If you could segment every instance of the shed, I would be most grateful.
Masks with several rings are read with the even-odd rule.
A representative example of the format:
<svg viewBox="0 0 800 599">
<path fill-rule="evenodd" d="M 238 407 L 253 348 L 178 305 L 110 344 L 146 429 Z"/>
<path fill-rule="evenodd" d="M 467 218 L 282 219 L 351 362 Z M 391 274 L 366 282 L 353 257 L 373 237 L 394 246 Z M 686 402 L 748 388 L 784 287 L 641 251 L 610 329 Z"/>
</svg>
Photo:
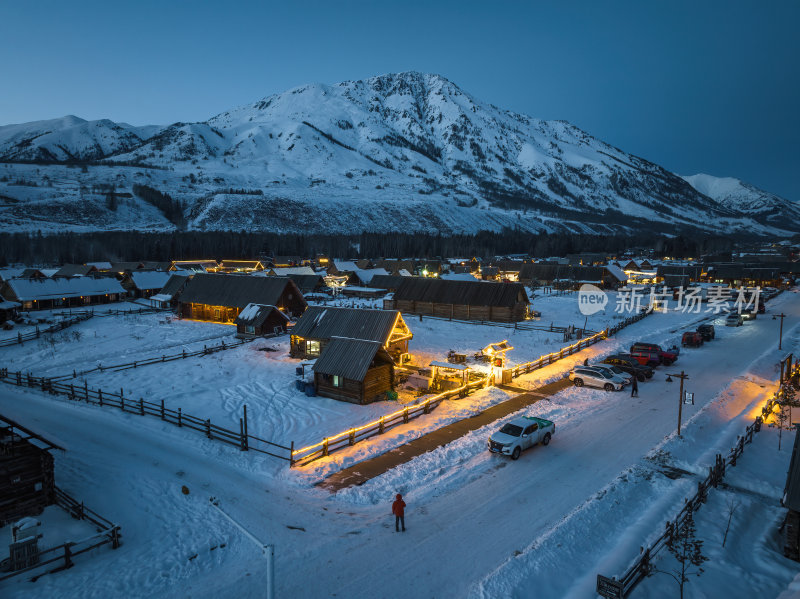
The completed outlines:
<svg viewBox="0 0 800 599">
<path fill-rule="evenodd" d="M 289 318 L 275 306 L 250 303 L 240 312 L 235 321 L 237 328 L 236 338 L 253 338 L 263 336 L 272 336 L 280 334 L 286 330 Z"/>
<path fill-rule="evenodd" d="M 8 321 L 12 321 L 16 316 L 18 310 L 22 305 L 18 302 L 7 300 L 0 294 L 0 327 Z"/>
<path fill-rule="evenodd" d="M 458 281 L 429 278 L 408 277 L 399 286 L 391 299 L 384 300 L 384 308 L 399 310 L 404 313 L 427 315 L 453 319 L 507 322 L 523 321 L 527 316 L 529 308 L 529 299 L 522 284 L 506 282 Z"/>
<path fill-rule="evenodd" d="M 378 342 L 391 356 L 399 361 L 400 355 L 408 353 L 408 343 L 413 336 L 398 310 L 361 309 L 355 308 L 311 306 L 300 318 L 292 329 L 290 352 L 291 358 L 312 359 L 318 356 L 333 337 L 344 337 Z"/>
<path fill-rule="evenodd" d="M 322 396 L 363 405 L 386 398 L 386 393 L 393 390 L 394 382 L 394 365 L 391 358 L 378 341 L 333 337 L 313 366 L 315 387 L 318 394 Z"/>
<path fill-rule="evenodd" d="M 275 306 L 289 316 L 298 316 L 304 312 L 307 306 L 302 294 L 293 281 L 286 277 L 272 277 L 226 274 L 217 274 L 197 273 L 186 285 L 178 301 L 180 313 L 185 318 L 232 324 L 243 309 L 250 303 Z"/>
<path fill-rule="evenodd" d="M 456 364 L 447 362 L 433 361 L 430 363 L 431 371 L 431 376 L 430 387 L 436 391 L 446 391 L 459 388 L 467 384 L 469 377 L 470 368 L 464 364 Z"/>
</svg>

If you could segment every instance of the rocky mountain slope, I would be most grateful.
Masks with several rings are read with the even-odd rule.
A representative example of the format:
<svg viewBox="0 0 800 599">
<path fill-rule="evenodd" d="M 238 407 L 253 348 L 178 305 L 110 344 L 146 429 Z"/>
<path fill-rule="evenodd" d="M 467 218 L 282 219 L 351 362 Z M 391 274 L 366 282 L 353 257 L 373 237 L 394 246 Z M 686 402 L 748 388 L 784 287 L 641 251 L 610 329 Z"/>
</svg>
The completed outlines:
<svg viewBox="0 0 800 599">
<path fill-rule="evenodd" d="M 426 231 L 457 232 L 514 227 L 529 230 L 609 232 L 628 229 L 673 232 L 687 228 L 724 232 L 741 231 L 772 234 L 800 230 L 800 224 L 768 218 L 792 203 L 771 196 L 768 209 L 717 197 L 692 179 L 682 178 L 653 163 L 620 151 L 564 121 L 545 121 L 506 111 L 475 99 L 442 76 L 409 72 L 331 85 L 307 85 L 228 111 L 201 123 L 178 123 L 163 127 L 137 127 L 105 121 L 84 121 L 75 117 L 0 127 L 0 202 L 0 222 L 13 229 L 123 229 L 187 227 L 191 229 L 272 230 L 294 232 Z M 133 189 L 136 184 L 165 193 L 185 208 L 185 220 L 169 219 Z"/>
</svg>

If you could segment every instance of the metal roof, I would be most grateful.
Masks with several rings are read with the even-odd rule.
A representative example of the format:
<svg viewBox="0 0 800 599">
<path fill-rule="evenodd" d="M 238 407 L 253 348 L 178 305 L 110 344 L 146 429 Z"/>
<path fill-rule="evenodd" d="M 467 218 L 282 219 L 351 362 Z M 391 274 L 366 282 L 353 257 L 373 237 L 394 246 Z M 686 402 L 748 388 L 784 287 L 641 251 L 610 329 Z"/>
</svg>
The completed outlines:
<svg viewBox="0 0 800 599">
<path fill-rule="evenodd" d="M 191 277 L 191 274 L 178 274 L 173 272 L 161 290 L 160 295 L 167 295 L 172 298 L 183 289 L 184 286 Z"/>
<path fill-rule="evenodd" d="M 98 270 L 97 268 L 91 265 L 73 264 L 65 264 L 52 276 L 57 277 L 61 277 L 84 276 Z"/>
<path fill-rule="evenodd" d="M 257 327 L 263 325 L 267 320 L 273 311 L 282 317 L 285 322 L 290 319 L 274 306 L 251 303 L 246 306 L 240 313 L 236 319 L 235 324 L 241 324 L 247 326 L 252 326 Z"/>
<path fill-rule="evenodd" d="M 523 264 L 518 277 L 522 280 L 565 280 L 588 281 L 601 281 L 607 269 L 603 266 L 581 266 L 554 264 L 532 263 Z"/>
<path fill-rule="evenodd" d="M 395 310 L 384 310 L 315 306 L 310 306 L 299 319 L 292 330 L 292 334 L 305 338 L 320 339 L 329 339 L 335 337 L 343 337 L 374 341 L 384 345 L 388 342 L 399 312 Z"/>
<path fill-rule="evenodd" d="M 288 278 L 295 282 L 295 283 L 303 293 L 309 292 L 313 291 L 319 287 L 324 287 L 325 285 L 323 277 L 318 274 L 288 274 Z"/>
<path fill-rule="evenodd" d="M 108 277 L 95 278 L 91 277 L 75 277 L 71 278 L 43 279 L 12 279 L 6 282 L 7 288 L 18 301 L 38 301 L 71 297 L 97 296 L 107 294 L 122 294 L 127 293 L 116 279 Z"/>
<path fill-rule="evenodd" d="M 393 290 L 397 288 L 403 281 L 409 277 L 398 275 L 376 274 L 371 279 L 369 283 L 369 287 L 380 289 Z"/>
<path fill-rule="evenodd" d="M 528 305 L 529 301 L 523 285 L 519 283 L 446 280 L 431 278 L 407 277 L 398 287 L 394 296 L 394 300 L 438 303 L 444 304 L 504 307 L 512 307 L 521 302 Z"/>
<path fill-rule="evenodd" d="M 195 303 L 208 305 L 243 308 L 252 303 L 271 305 L 279 305 L 282 294 L 290 287 L 288 292 L 295 294 L 303 301 L 302 294 L 292 280 L 286 277 L 268 277 L 228 274 L 218 274 L 198 273 L 187 283 L 180 299 L 180 303 Z"/>
<path fill-rule="evenodd" d="M 351 380 L 362 381 L 376 356 L 380 354 L 384 361 L 391 364 L 391 359 L 381 347 L 380 343 L 366 340 L 334 337 L 325 347 L 313 366 L 313 370 L 321 374 L 335 375 Z"/>
</svg>

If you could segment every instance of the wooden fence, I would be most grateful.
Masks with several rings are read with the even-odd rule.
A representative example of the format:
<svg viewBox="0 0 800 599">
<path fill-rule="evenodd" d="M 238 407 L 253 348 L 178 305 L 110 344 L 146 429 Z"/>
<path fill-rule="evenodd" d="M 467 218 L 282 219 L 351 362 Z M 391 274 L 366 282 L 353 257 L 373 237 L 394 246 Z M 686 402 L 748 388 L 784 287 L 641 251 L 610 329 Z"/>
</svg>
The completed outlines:
<svg viewBox="0 0 800 599">
<path fill-rule="evenodd" d="M 90 319 L 93 315 L 89 312 L 83 312 L 61 320 L 51 325 L 44 330 L 40 330 L 38 325 L 34 331 L 23 334 L 18 332 L 17 336 L 0 340 L 0 347 L 21 344 L 27 341 L 39 338 L 43 335 L 60 331 L 80 322 Z"/>
<path fill-rule="evenodd" d="M 35 575 L 31 578 L 31 582 L 44 575 L 60 571 L 72 567 L 73 558 L 103 545 L 110 544 L 112 549 L 117 549 L 120 545 L 120 526 L 116 525 L 85 506 L 83 502 L 79 502 L 56 486 L 55 504 L 67 511 L 74 518 L 81 520 L 87 520 L 97 527 L 98 533 L 76 542 L 67 542 L 58 546 L 38 551 L 36 564 L 0 576 L 0 581 L 59 562 L 64 562 L 58 566 Z"/>
<path fill-rule="evenodd" d="M 75 370 L 69 374 L 48 377 L 50 381 L 56 381 L 67 380 L 71 378 L 76 378 L 93 372 L 120 371 L 161 363 L 169 362 L 192 357 L 208 355 L 242 346 L 254 340 L 252 339 L 241 339 L 227 345 L 223 339 L 219 345 L 209 347 L 204 345 L 203 349 L 190 352 L 184 350 L 180 353 L 169 355 L 162 355 L 158 357 L 145 358 L 131 362 L 112 365 L 98 365 L 97 367 L 79 372 Z"/>
<path fill-rule="evenodd" d="M 589 336 L 597 332 L 586 329 L 581 329 L 578 327 L 571 327 L 556 326 L 552 324 L 547 325 L 539 324 L 534 324 L 528 321 L 505 322 L 474 320 L 465 320 L 443 316 L 437 316 L 425 314 L 408 314 L 408 319 L 414 316 L 419 316 L 420 320 L 427 319 L 433 319 L 459 323 L 463 324 L 491 326 L 519 330 L 532 330 L 559 333 L 563 334 L 569 331 L 582 331 Z"/>
<path fill-rule="evenodd" d="M 242 451 L 254 450 L 292 463 L 293 443 L 288 447 L 248 434 L 247 407 L 244 406 L 243 415 L 240 419 L 239 432 L 213 424 L 210 419 L 204 419 L 183 412 L 181 408 L 174 409 L 166 407 L 163 399 L 158 403 L 140 399 L 126 398 L 122 389 L 117 393 L 90 388 L 87 384 L 77 385 L 54 381 L 46 377 L 34 377 L 30 373 L 12 372 L 5 368 L 0 370 L 0 382 L 22 387 L 37 388 L 50 394 L 63 395 L 73 401 L 81 401 L 94 405 L 118 408 L 124 412 L 143 416 L 148 415 L 157 417 L 165 422 L 202 433 L 209 439 L 219 441 L 237 447 Z"/>
<path fill-rule="evenodd" d="M 388 429 L 398 425 L 407 423 L 412 419 L 429 413 L 444 400 L 457 395 L 463 397 L 470 391 L 487 385 L 487 379 L 482 379 L 459 388 L 431 397 L 421 404 L 406 407 L 360 427 L 348 429 L 314 444 L 292 451 L 293 464 L 305 465 L 317 459 L 327 456 L 332 452 L 343 449 L 376 435 L 382 434 Z M 576 343 L 527 363 L 512 368 L 512 377 L 515 378 L 553 363 L 593 344 L 646 317 L 653 311 L 647 310 L 626 319 L 613 327 L 580 340 Z M 507 322 L 506 326 L 514 326 Z"/>
<path fill-rule="evenodd" d="M 609 578 L 598 574 L 596 592 L 603 597 L 620 598 L 628 597 L 637 584 L 651 573 L 653 567 L 652 560 L 669 542 L 687 519 L 705 503 L 710 489 L 715 488 L 722 482 L 728 466 L 735 467 L 744 450 L 745 445 L 752 442 L 754 433 L 759 432 L 763 421 L 770 415 L 776 405 L 780 405 L 784 392 L 782 385 L 771 399 L 770 398 L 762 409 L 761 415 L 757 416 L 754 423 L 747 426 L 743 436 L 738 437 L 737 442 L 725 458 L 720 454 L 716 454 L 714 466 L 710 467 L 707 477 L 698 483 L 695 495 L 684 500 L 684 504 L 674 519 L 666 522 L 664 532 L 642 552 L 624 574 L 618 578 L 613 577 Z"/>
<path fill-rule="evenodd" d="M 459 388 L 447 391 L 432 397 L 419 404 L 412 406 L 407 406 L 401 409 L 362 426 L 346 430 L 336 435 L 324 438 L 321 442 L 296 450 L 292 452 L 293 464 L 305 465 L 319 458 L 327 456 L 332 452 L 354 445 L 371 437 L 385 433 L 390 428 L 407 423 L 411 420 L 423 415 L 428 414 L 444 400 L 455 396 L 464 397 L 471 391 L 487 386 L 487 378 L 472 382 Z"/>
<path fill-rule="evenodd" d="M 90 310 L 72 310 L 52 313 L 55 315 L 68 316 L 78 314 L 84 314 L 88 313 L 92 314 L 96 317 L 103 317 L 125 315 L 171 312 L 171 308 L 140 307 L 140 308 L 127 310 L 121 309 L 107 310 L 95 312 L 94 309 Z"/>
</svg>

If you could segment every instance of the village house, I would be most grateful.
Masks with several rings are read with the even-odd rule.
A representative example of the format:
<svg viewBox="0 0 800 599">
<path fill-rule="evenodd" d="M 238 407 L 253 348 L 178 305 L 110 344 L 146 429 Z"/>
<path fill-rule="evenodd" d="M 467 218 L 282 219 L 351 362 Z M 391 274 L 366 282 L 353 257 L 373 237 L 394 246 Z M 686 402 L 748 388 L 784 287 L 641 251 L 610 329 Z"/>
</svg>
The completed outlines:
<svg viewBox="0 0 800 599">
<path fill-rule="evenodd" d="M 223 260 L 218 267 L 216 271 L 231 273 L 233 272 L 246 273 L 263 271 L 265 267 L 260 260 Z"/>
<path fill-rule="evenodd" d="M 81 276 L 86 276 L 99 271 L 96 267 L 92 265 L 68 264 L 64 264 L 53 276 L 53 278 Z"/>
<path fill-rule="evenodd" d="M 173 260 L 169 269 L 171 271 L 189 271 L 197 273 L 205 273 L 211 271 L 215 271 L 219 266 L 216 260 Z"/>
<path fill-rule="evenodd" d="M 250 303 L 240 312 L 234 322 L 237 327 L 236 338 L 252 338 L 266 336 L 273 336 L 283 333 L 286 329 L 290 318 L 275 306 Z"/>
<path fill-rule="evenodd" d="M 293 281 L 286 277 L 271 277 L 228 274 L 211 274 L 197 273 L 186 285 L 178 300 L 179 314 L 185 318 L 230 324 L 234 323 L 240 312 L 250 303 L 254 303 L 274 306 L 290 316 L 299 316 L 305 311 L 307 304 L 302 294 Z"/>
<path fill-rule="evenodd" d="M 125 297 L 126 291 L 116 279 L 108 277 L 73 277 L 74 278 L 40 279 L 11 279 L 3 283 L 0 294 L 7 299 L 21 303 L 24 310 L 31 310 L 48 309 L 60 307 L 79 307 L 117 301 Z"/>
<path fill-rule="evenodd" d="M 311 359 L 318 357 L 333 337 L 344 337 L 378 342 L 394 359 L 400 362 L 408 352 L 408 344 L 413 336 L 399 311 L 393 310 L 385 310 L 310 306 L 293 327 L 290 346 L 290 356 L 294 358 Z"/>
<path fill-rule="evenodd" d="M 123 288 L 125 288 L 130 296 L 136 298 L 148 298 L 159 293 L 167 283 L 171 276 L 171 272 L 142 270 L 140 271 L 135 271 L 125 274 L 121 282 Z"/>
<path fill-rule="evenodd" d="M 629 277 L 618 267 L 612 264 L 601 266 L 575 266 L 558 264 L 536 263 L 528 263 L 523 265 L 519 275 L 519 280 L 525 283 L 564 289 L 576 289 L 585 283 L 593 284 L 599 287 L 610 289 L 616 289 L 625 284 Z"/>
<path fill-rule="evenodd" d="M 401 275 L 388 275 L 376 274 L 370 279 L 369 287 L 390 292 L 394 292 L 404 279 L 409 278 Z"/>
<path fill-rule="evenodd" d="M 150 302 L 154 307 L 161 308 L 174 308 L 181 293 L 193 275 L 189 273 L 175 272 L 169 272 L 169 278 L 160 291 L 156 294 L 149 297 Z"/>
<path fill-rule="evenodd" d="M 394 386 L 394 365 L 392 359 L 379 342 L 360 339 L 333 337 L 329 342 L 313 366 L 315 391 L 322 396 L 362 405 L 385 399 Z"/>
<path fill-rule="evenodd" d="M 304 296 L 311 293 L 318 293 L 328 291 L 328 287 L 322 275 L 318 274 L 289 274 L 287 277 L 294 281 Z"/>
<path fill-rule="evenodd" d="M 408 277 L 397 289 L 393 297 L 384 300 L 384 308 L 398 310 L 403 313 L 435 316 L 454 319 L 505 322 L 522 321 L 528 317 L 529 307 L 529 299 L 523 285 L 517 283 L 446 280 L 416 277 Z"/>
<path fill-rule="evenodd" d="M 18 302 L 7 300 L 0 294 L 0 326 L 4 326 L 6 322 L 12 321 L 16 318 L 18 310 L 22 305 Z"/>
</svg>

